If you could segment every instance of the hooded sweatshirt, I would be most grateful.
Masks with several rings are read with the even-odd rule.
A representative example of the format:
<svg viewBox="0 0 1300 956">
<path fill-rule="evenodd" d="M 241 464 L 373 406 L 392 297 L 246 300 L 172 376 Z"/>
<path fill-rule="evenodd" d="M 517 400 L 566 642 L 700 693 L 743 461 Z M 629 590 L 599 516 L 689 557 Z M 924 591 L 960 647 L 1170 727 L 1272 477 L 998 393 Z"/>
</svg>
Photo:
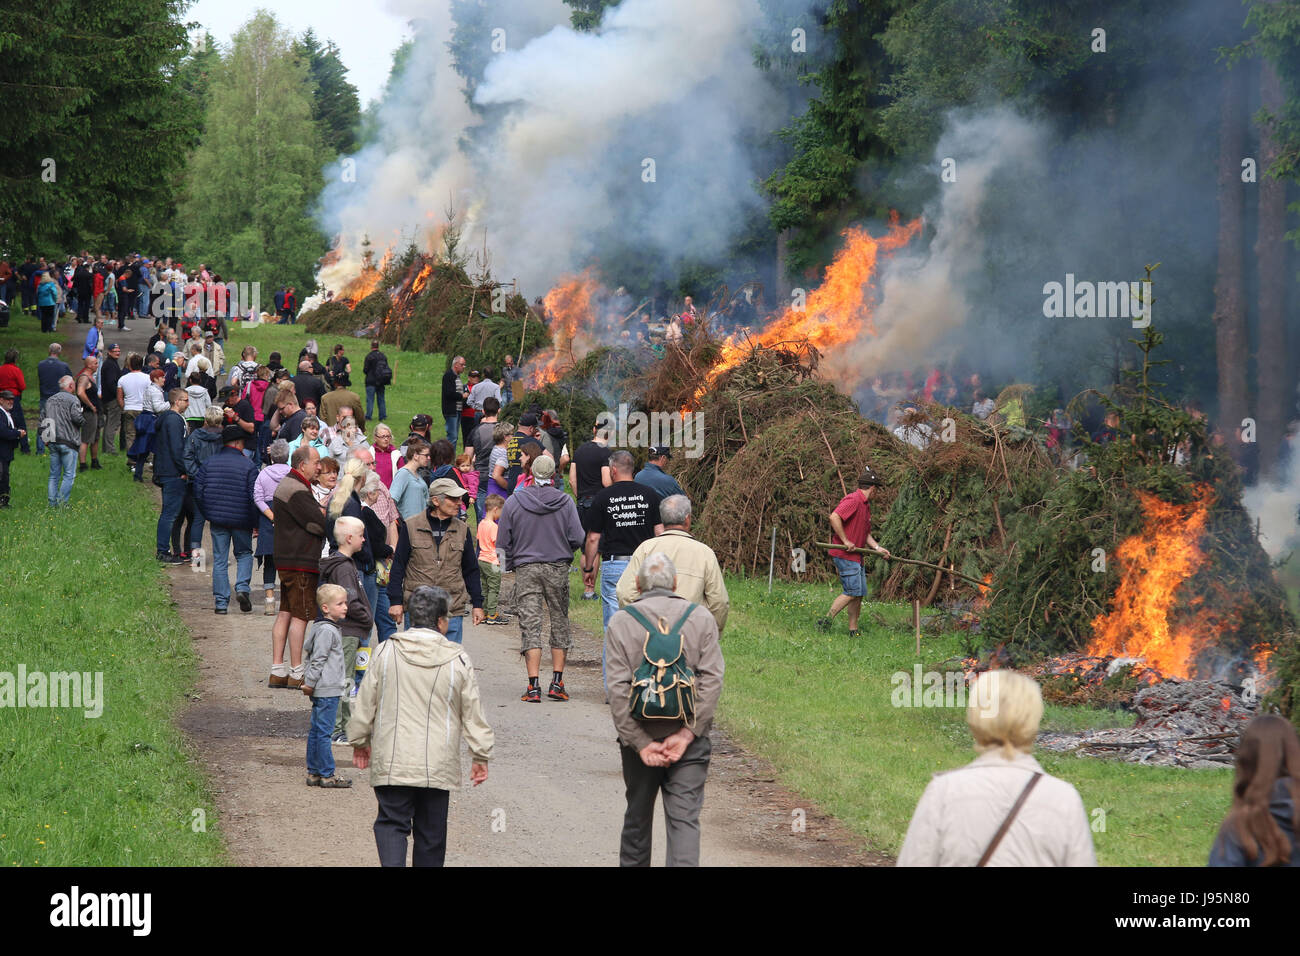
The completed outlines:
<svg viewBox="0 0 1300 956">
<path fill-rule="evenodd" d="M 211 403 L 211 399 L 207 389 L 203 384 L 189 385 L 186 389 L 189 399 L 189 403 L 185 417 L 187 421 L 197 420 L 202 421 L 208 408 Z"/>
<path fill-rule="evenodd" d="M 516 490 L 506 502 L 499 522 L 496 548 L 502 562 L 501 569 L 505 573 L 520 565 L 547 562 L 571 562 L 575 551 L 583 542 L 585 538 L 573 500 L 551 484 L 525 486 Z"/>
<path fill-rule="evenodd" d="M 370 747 L 371 786 L 410 786 L 451 790 L 460 789 L 462 778 L 460 739 L 464 738 L 474 761 L 487 763 L 492 755 L 495 735 L 485 720 L 472 661 L 462 647 L 430 629 L 417 628 L 396 632 L 373 651 L 346 730 L 352 747 Z"/>
<path fill-rule="evenodd" d="M 356 564 L 351 557 L 336 551 L 320 561 L 320 584 L 335 584 L 344 588 L 347 593 L 348 606 L 347 615 L 342 621 L 337 622 L 343 635 L 363 639 L 367 637 L 373 623 L 371 608 L 363 589 L 361 578 Z"/>
</svg>

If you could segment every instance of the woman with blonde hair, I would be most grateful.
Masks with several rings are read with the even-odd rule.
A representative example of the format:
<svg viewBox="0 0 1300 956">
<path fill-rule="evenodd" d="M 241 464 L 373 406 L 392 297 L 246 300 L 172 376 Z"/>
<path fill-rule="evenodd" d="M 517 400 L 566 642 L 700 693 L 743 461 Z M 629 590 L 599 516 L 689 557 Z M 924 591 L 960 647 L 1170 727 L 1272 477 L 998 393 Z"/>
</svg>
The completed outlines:
<svg viewBox="0 0 1300 956">
<path fill-rule="evenodd" d="M 1013 671 L 1001 670 L 981 673 L 968 689 L 967 722 L 979 756 L 965 767 L 935 775 L 923 793 L 910 824 L 898 860 L 898 866 L 1095 866 L 1096 862 L 1088 819 L 1080 796 L 1071 784 L 1046 774 L 1031 754 L 1044 708 L 1038 683 Z"/>
<path fill-rule="evenodd" d="M 1241 866 L 1300 866 L 1300 842 L 1296 839 L 1300 829 L 1300 739 L 1295 728 L 1285 719 L 1276 715 L 1263 715 L 1252 720 L 1243 733 L 1236 754 L 1232 806 L 1221 827 L 1211 852 L 1208 865 L 1214 867 Z"/>
</svg>

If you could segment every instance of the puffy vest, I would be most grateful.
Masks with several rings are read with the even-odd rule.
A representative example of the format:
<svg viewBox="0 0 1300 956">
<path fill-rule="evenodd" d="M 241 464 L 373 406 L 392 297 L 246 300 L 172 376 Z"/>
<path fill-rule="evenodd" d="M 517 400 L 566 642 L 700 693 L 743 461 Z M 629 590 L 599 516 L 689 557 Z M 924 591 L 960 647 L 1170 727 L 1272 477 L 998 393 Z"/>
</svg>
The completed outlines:
<svg viewBox="0 0 1300 956">
<path fill-rule="evenodd" d="M 448 615 L 457 616 L 465 613 L 469 603 L 469 596 L 461 569 L 463 553 L 468 541 L 467 523 L 459 518 L 452 519 L 442 537 L 440 545 L 434 539 L 426 510 L 422 510 L 405 521 L 411 549 L 403 584 L 403 603 L 407 604 L 413 591 L 424 585 L 441 587 L 447 591 L 450 601 Z"/>
</svg>

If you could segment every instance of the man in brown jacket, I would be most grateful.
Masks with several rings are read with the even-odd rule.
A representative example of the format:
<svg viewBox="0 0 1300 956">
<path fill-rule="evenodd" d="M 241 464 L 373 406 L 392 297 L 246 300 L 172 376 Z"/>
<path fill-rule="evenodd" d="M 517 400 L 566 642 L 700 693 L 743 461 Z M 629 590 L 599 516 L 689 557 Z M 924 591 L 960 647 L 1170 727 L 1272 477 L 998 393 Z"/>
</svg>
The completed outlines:
<svg viewBox="0 0 1300 956">
<path fill-rule="evenodd" d="M 714 617 L 704 606 L 696 606 L 681 628 L 684 660 L 695 674 L 695 723 L 692 728 L 680 721 L 658 720 L 648 724 L 631 716 L 630 697 L 634 672 L 642 661 L 647 632 L 627 611 L 621 610 L 612 617 L 606 633 L 609 702 L 619 740 L 628 803 L 620 845 L 620 866 L 650 866 L 653 817 L 656 798 L 662 790 L 667 830 L 667 866 L 697 866 L 699 862 L 699 820 L 711 751 L 709 731 L 723 685 L 724 664 Z M 675 593 L 676 571 L 671 558 L 659 551 L 646 557 L 636 578 L 641 597 L 631 605 L 651 621 L 662 621 L 665 629 L 673 627 L 691 604 Z"/>
<path fill-rule="evenodd" d="M 272 635 L 273 661 L 268 687 L 301 688 L 303 681 L 302 649 L 308 623 L 316 617 L 315 594 L 319 581 L 319 563 L 325 535 L 324 515 L 311 490 L 311 484 L 319 470 L 319 454 L 308 444 L 295 449 L 290 461 L 291 469 L 277 487 L 273 497 L 273 554 L 282 585 L 280 610 L 274 622 Z M 286 639 L 289 643 L 291 668 L 283 662 Z"/>
</svg>

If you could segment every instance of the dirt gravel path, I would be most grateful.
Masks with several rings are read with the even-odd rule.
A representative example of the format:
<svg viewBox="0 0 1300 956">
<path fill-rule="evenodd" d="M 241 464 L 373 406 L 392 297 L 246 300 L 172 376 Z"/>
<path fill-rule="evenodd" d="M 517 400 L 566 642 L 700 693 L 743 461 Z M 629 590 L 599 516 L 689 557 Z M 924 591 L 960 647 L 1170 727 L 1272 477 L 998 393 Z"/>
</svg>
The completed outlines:
<svg viewBox="0 0 1300 956">
<path fill-rule="evenodd" d="M 234 862 L 243 865 L 376 865 L 372 829 L 376 806 L 367 773 L 351 769 L 351 748 L 334 745 L 339 772 L 354 779 L 352 790 L 324 791 L 305 787 L 305 742 L 310 704 L 301 694 L 267 688 L 272 617 L 264 615 L 259 571 L 254 571 L 254 611 L 245 615 L 233 602 L 226 617 L 212 613 L 211 575 L 182 567 L 169 570 L 174 600 L 191 631 L 201 660 L 201 681 L 181 725 L 194 742 L 208 771 L 222 827 Z M 448 865 L 616 865 L 624 801 L 618 749 L 600 685 L 599 644 L 588 634 L 579 632 L 565 676 L 572 700 L 528 705 L 518 699 L 525 683 L 516 627 L 467 626 L 465 646 L 475 664 L 486 715 L 496 734 L 496 752 L 486 784 L 453 792 L 449 818 Z M 702 865 L 869 865 L 883 859 L 860 851 L 842 827 L 774 784 L 770 769 L 714 731 L 715 746 L 702 817 Z M 657 815 L 654 862 L 663 863 L 662 812 Z M 796 808 L 806 809 L 806 830 L 793 833 Z"/>
</svg>

